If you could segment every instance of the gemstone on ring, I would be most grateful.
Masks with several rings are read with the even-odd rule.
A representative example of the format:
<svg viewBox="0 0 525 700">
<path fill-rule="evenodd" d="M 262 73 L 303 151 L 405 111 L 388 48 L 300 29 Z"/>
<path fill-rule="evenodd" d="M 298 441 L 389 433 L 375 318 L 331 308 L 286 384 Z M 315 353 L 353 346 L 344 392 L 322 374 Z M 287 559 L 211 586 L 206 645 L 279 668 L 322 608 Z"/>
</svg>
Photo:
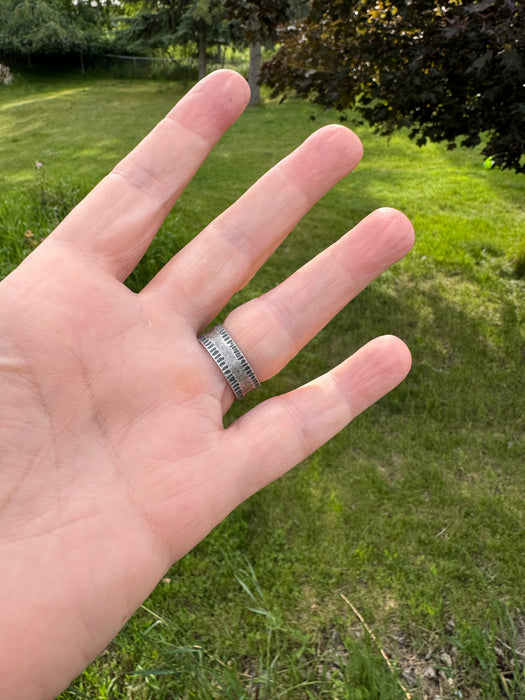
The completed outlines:
<svg viewBox="0 0 525 700">
<path fill-rule="evenodd" d="M 200 335 L 198 339 L 217 365 L 228 382 L 237 400 L 241 399 L 249 392 L 259 387 L 260 383 L 243 353 L 222 325 L 219 324 L 210 330 Z"/>
</svg>

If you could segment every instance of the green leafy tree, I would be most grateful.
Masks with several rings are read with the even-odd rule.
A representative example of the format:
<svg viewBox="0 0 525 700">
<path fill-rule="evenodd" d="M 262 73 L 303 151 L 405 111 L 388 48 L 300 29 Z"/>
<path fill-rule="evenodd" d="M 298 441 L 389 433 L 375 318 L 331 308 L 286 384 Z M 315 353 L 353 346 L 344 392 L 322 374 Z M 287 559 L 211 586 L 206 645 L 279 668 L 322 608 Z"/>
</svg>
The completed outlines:
<svg viewBox="0 0 525 700">
<path fill-rule="evenodd" d="M 226 15 L 241 34 L 242 38 L 250 46 L 250 63 L 248 80 L 251 88 L 251 97 L 250 104 L 256 104 L 260 102 L 260 93 L 259 84 L 262 60 L 262 46 L 266 44 L 275 44 L 279 27 L 291 20 L 293 17 L 306 15 L 309 3 L 298 0 L 225 0 Z"/>
<path fill-rule="evenodd" d="M 77 52 L 82 54 L 88 51 L 95 52 L 103 47 L 105 41 L 102 16 L 97 10 L 96 3 L 76 2 L 72 0 L 0 0 L 0 55 L 13 56 L 25 56 L 31 63 L 31 55 L 40 54 L 67 54 Z"/>
<path fill-rule="evenodd" d="M 194 43 L 197 47 L 199 79 L 206 75 L 207 63 L 207 48 L 210 44 L 223 41 L 225 36 L 224 9 L 224 0 L 128 0 L 126 6 L 137 9 L 126 19 L 124 28 L 119 32 L 121 44 L 131 51 L 142 53 L 154 49 L 167 50 L 174 45 Z"/>
<path fill-rule="evenodd" d="M 175 43 L 175 38 L 179 29 L 182 18 L 189 4 L 189 0 L 128 0 L 122 4 L 123 13 L 121 18 L 122 24 L 118 29 L 116 38 L 117 44 L 121 49 L 133 53 L 148 53 L 155 49 L 166 50 Z"/>
<path fill-rule="evenodd" d="M 282 35 L 282 46 L 275 58 L 263 67 L 263 79 L 273 87 L 275 94 L 294 92 L 311 98 L 322 105 L 342 110 L 353 106 L 372 124 L 386 134 L 402 126 L 409 127 L 411 137 L 423 145 L 427 140 L 447 142 L 451 149 L 458 143 L 472 148 L 485 140 L 483 153 L 500 166 L 525 173 L 525 3 L 520 0 L 374 0 L 313 0 L 311 11 L 307 19 L 289 28 Z"/>
<path fill-rule="evenodd" d="M 206 75 L 207 65 L 207 48 L 209 44 L 223 41 L 227 31 L 223 21 L 224 13 L 224 0 L 192 0 L 188 5 L 182 17 L 181 24 L 177 33 L 177 39 L 196 41 L 198 52 L 198 74 L 200 79 Z"/>
</svg>

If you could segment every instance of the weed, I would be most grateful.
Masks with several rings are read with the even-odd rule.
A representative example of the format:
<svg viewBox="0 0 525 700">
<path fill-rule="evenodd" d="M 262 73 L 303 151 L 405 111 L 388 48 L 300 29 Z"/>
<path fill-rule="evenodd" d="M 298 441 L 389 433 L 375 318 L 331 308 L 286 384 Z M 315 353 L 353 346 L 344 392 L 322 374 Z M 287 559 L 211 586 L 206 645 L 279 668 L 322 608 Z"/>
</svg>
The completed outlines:
<svg viewBox="0 0 525 700">
<path fill-rule="evenodd" d="M 525 239 L 517 251 L 517 252 L 513 262 L 513 267 L 515 276 L 521 279 L 525 279 Z"/>
</svg>

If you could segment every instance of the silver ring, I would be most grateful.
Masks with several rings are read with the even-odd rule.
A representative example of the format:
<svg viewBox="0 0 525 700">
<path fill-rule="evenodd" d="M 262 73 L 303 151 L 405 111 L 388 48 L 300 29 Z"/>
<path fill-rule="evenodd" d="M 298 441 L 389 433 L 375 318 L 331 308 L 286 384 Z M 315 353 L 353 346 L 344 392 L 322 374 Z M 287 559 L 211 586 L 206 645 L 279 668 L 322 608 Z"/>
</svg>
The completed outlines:
<svg viewBox="0 0 525 700">
<path fill-rule="evenodd" d="M 210 330 L 200 335 L 198 339 L 222 372 L 229 384 L 237 400 L 242 399 L 246 394 L 260 386 L 260 382 L 242 352 L 222 325 L 219 324 Z"/>
</svg>

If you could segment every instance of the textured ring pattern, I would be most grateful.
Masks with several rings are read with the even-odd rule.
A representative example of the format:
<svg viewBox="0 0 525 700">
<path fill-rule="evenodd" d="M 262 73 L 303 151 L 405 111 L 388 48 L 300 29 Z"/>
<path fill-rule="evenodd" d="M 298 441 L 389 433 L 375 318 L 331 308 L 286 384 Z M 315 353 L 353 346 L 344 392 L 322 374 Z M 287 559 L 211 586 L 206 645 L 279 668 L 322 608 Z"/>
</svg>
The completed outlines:
<svg viewBox="0 0 525 700">
<path fill-rule="evenodd" d="M 251 367 L 241 351 L 223 326 L 219 324 L 197 338 L 213 359 L 227 380 L 237 400 L 241 399 L 248 393 L 261 385 Z"/>
</svg>

